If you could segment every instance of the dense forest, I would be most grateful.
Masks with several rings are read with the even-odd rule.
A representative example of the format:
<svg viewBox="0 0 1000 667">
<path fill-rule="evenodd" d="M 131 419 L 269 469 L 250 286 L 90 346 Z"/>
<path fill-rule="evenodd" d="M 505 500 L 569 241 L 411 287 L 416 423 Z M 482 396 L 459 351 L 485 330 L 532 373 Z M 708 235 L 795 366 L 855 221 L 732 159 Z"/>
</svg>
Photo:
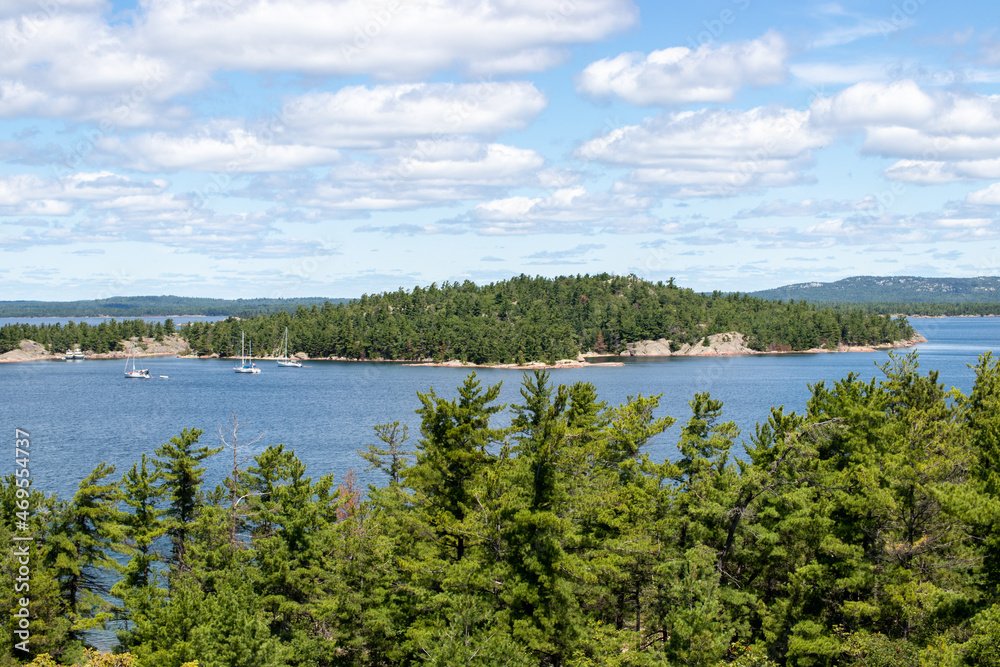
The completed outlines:
<svg viewBox="0 0 1000 667">
<path fill-rule="evenodd" d="M 125 341 L 150 337 L 161 340 L 166 336 L 177 332 L 173 320 L 168 318 L 161 322 L 148 322 L 140 319 L 119 321 L 112 319 L 93 325 L 71 321 L 65 324 L 39 325 L 21 323 L 9 324 L 0 327 L 0 354 L 16 348 L 22 340 L 30 340 L 45 345 L 48 350 L 54 353 L 60 353 L 68 349 L 78 348 L 97 353 L 105 353 L 111 351 L 124 349 Z"/>
<path fill-rule="evenodd" d="M 349 301 L 349 299 L 328 299 L 319 297 L 282 299 L 278 298 L 226 299 L 168 296 L 149 296 L 123 297 L 65 302 L 23 301 L 0 301 L 0 318 L 25 317 L 110 317 L 129 318 L 151 316 L 178 316 L 182 315 L 217 316 L 246 316 L 292 310 L 301 305 L 307 307 L 326 302 L 337 303 Z"/>
<path fill-rule="evenodd" d="M 817 308 L 849 311 L 856 310 L 863 312 L 887 315 L 894 315 L 938 317 L 943 316 L 1000 316 L 1000 300 L 995 302 L 963 303 L 910 303 L 894 302 L 836 303 L 810 302 Z"/>
<path fill-rule="evenodd" d="M 759 298 L 777 300 L 805 300 L 815 303 L 889 303 L 906 304 L 929 303 L 1000 303 L 1000 277 L 952 278 L 934 278 L 910 276 L 856 276 L 829 283 L 810 282 L 784 286 L 750 293 Z M 911 314 L 910 310 L 894 311 Z"/>
<path fill-rule="evenodd" d="M 13 596 L 0 596 L 0 664 L 61 664 L 228 667 L 321 667 L 339 665 L 678 666 L 999 665 L 1000 632 L 1000 361 L 988 354 L 980 358 L 971 395 L 945 390 L 934 372 L 921 374 L 914 355 L 892 357 L 871 382 L 851 375 L 831 385 L 816 384 L 802 416 L 776 408 L 745 440 L 708 393 L 694 395 L 672 459 L 654 462 L 644 451 L 675 419 L 658 415 L 658 396 L 636 396 L 619 406 L 606 406 L 589 383 L 554 387 L 544 372 L 525 374 L 518 405 L 497 405 L 498 389 L 469 376 L 453 399 L 419 393 L 421 427 L 413 439 L 399 422 L 378 427 L 358 458 L 383 472 L 384 485 L 361 492 L 352 475 L 312 477 L 292 450 L 256 441 L 234 418 L 219 449 L 200 443 L 201 430 L 187 428 L 124 471 L 101 463 L 67 500 L 22 488 L 12 474 L 0 488 L 0 539 L 7 545 L 23 519 L 31 532 L 31 656 L 17 653 Z M 110 626 L 118 628 L 119 656 L 83 656 L 86 632 Z M 203 478 L 207 458 L 231 460 L 226 477 L 213 487 Z M 10 556 L 0 564 L 0 588 L 13 591 L 18 567 Z M 509 409 L 509 427 L 497 429 L 495 416 Z"/>
<path fill-rule="evenodd" d="M 433 358 L 439 360 L 455 359 L 477 363 L 504 363 L 571 358 L 588 351 L 617 355 L 630 342 L 663 338 L 670 340 L 675 350 L 685 343 L 695 344 L 709 334 L 737 331 L 745 336 L 749 347 L 756 350 L 799 350 L 839 344 L 881 344 L 911 338 L 915 333 L 906 321 L 875 314 L 822 310 L 804 303 L 770 302 L 744 295 L 716 293 L 704 295 L 666 283 L 603 274 L 549 278 L 524 276 L 482 286 L 466 281 L 364 296 L 351 302 L 246 319 L 184 325 L 180 330 L 199 354 L 237 355 L 243 330 L 261 353 L 277 347 L 287 326 L 290 333 L 290 349 L 314 357 L 402 360 Z"/>
<path fill-rule="evenodd" d="M 288 327 L 291 353 L 303 352 L 312 357 L 400 360 L 453 359 L 476 363 L 519 363 L 572 358 L 583 352 L 619 354 L 629 342 L 665 338 L 675 351 L 685 344 L 695 345 L 711 334 L 739 331 L 750 348 L 759 351 L 790 351 L 847 345 L 884 344 L 911 338 L 915 334 L 905 319 L 890 317 L 892 309 L 855 307 L 847 309 L 824 308 L 801 301 L 775 302 L 740 294 L 716 292 L 708 295 L 677 287 L 672 281 L 652 283 L 634 277 L 603 274 L 553 278 L 521 276 L 483 286 L 469 282 L 436 284 L 318 305 L 208 322 L 187 323 L 176 330 L 198 355 L 237 356 L 242 335 L 246 334 L 258 355 L 274 354 Z M 159 339 L 175 331 L 172 323 L 147 323 L 139 320 L 111 321 L 94 326 L 86 324 L 48 325 L 13 324 L 0 327 L 0 354 L 15 348 L 23 340 L 35 340 L 54 352 L 76 347 L 101 354 L 118 348 L 131 337 L 151 336 Z"/>
</svg>

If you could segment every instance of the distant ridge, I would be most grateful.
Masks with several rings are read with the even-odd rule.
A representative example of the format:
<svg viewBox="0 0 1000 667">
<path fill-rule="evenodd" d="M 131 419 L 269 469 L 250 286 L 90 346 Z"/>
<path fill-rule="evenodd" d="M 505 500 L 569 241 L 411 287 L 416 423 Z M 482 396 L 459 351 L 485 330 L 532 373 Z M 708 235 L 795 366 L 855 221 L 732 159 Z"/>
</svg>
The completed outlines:
<svg viewBox="0 0 1000 667">
<path fill-rule="evenodd" d="M 910 276 L 856 276 L 829 283 L 813 282 L 795 284 L 749 293 L 756 298 L 787 301 L 791 299 L 826 303 L 1000 303 L 1000 277 L 950 278 L 937 278 Z"/>
<path fill-rule="evenodd" d="M 346 298 L 305 297 L 284 299 L 272 298 L 234 299 L 218 299 L 165 295 L 161 296 L 125 296 L 102 299 L 60 302 L 36 301 L 0 301 L 0 317 L 126 317 L 191 315 L 196 316 L 249 316 L 282 311 L 293 311 L 299 306 L 309 307 L 329 302 L 335 304 L 352 301 Z"/>
</svg>

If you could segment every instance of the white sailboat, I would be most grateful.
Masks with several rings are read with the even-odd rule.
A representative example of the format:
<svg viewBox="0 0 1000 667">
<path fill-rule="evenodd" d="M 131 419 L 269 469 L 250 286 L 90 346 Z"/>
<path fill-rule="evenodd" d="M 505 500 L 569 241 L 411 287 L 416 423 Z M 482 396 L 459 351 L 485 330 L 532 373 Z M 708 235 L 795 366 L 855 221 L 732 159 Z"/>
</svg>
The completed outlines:
<svg viewBox="0 0 1000 667">
<path fill-rule="evenodd" d="M 134 351 L 135 345 L 133 341 L 129 351 L 127 355 L 124 373 L 125 377 L 131 378 L 150 379 L 152 377 L 147 369 L 136 369 Z M 131 369 L 128 367 L 131 361 Z"/>
<path fill-rule="evenodd" d="M 261 371 L 252 361 L 252 342 L 245 357 L 244 354 L 245 332 L 242 332 L 241 341 L 241 364 L 233 368 L 234 372 L 241 373 L 259 374 Z"/>
<path fill-rule="evenodd" d="M 292 367 L 301 368 L 302 364 L 297 359 L 293 359 L 288 356 L 288 329 L 286 326 L 281 353 L 277 361 L 277 365 L 280 367 Z"/>
</svg>

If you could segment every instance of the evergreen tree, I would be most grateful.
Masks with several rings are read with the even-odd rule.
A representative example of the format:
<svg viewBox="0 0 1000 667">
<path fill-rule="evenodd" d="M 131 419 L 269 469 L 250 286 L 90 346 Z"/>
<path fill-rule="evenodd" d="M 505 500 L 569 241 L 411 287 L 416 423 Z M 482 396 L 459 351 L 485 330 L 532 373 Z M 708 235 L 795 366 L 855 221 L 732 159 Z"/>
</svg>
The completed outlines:
<svg viewBox="0 0 1000 667">
<path fill-rule="evenodd" d="M 205 469 L 198 465 L 208 457 L 219 452 L 223 448 L 195 447 L 202 432 L 198 429 L 183 429 L 180 435 L 159 446 L 154 453 L 159 458 L 155 460 L 158 474 L 163 481 L 165 495 L 169 502 L 166 519 L 167 532 L 172 542 L 171 559 L 172 564 L 179 565 L 183 564 L 188 528 L 198 513 L 197 495 L 202 482 Z"/>
</svg>

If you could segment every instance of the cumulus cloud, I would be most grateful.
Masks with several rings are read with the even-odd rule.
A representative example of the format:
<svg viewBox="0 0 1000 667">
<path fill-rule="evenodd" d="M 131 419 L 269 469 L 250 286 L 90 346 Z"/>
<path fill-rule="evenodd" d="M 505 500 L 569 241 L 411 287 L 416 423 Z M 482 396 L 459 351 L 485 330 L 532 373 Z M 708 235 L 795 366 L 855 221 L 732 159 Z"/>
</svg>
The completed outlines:
<svg viewBox="0 0 1000 667">
<path fill-rule="evenodd" d="M 292 139 L 329 146 L 346 147 L 373 147 L 400 138 L 423 138 L 445 134 L 492 136 L 504 131 L 524 128 L 546 105 L 546 97 L 529 82 L 484 82 L 469 84 L 417 84 L 345 87 L 334 93 L 315 93 L 288 100 L 279 118 L 284 130 Z"/>
<path fill-rule="evenodd" d="M 138 135 L 126 138 L 108 136 L 100 138 L 96 144 L 98 150 L 117 159 L 128 168 L 151 172 L 187 170 L 232 173 L 248 173 L 293 170 L 334 163 L 340 159 L 340 152 L 334 149 L 311 145 L 272 143 L 255 133 L 241 128 L 234 128 L 222 131 L 207 130 L 202 136 L 179 136 L 162 132 Z"/>
<path fill-rule="evenodd" d="M 542 196 L 512 196 L 484 201 L 474 206 L 469 212 L 452 220 L 440 221 L 444 225 L 456 226 L 484 235 L 496 236 L 547 233 L 591 233 L 597 231 L 613 231 L 619 233 L 635 233 L 655 231 L 677 231 L 671 223 L 651 215 L 648 210 L 656 203 L 652 199 L 627 192 L 591 192 L 581 185 L 553 190 Z"/>
<path fill-rule="evenodd" d="M 507 130 L 524 128 L 544 107 L 547 100 L 530 82 L 483 83 L 473 84 L 419 84 L 347 87 L 333 93 L 313 93 L 288 100 L 279 114 L 262 120 L 216 119 L 184 134 L 163 132 L 137 134 L 128 137 L 106 136 L 99 138 L 95 147 L 130 168 L 145 171 L 195 170 L 234 173 L 252 173 L 295 170 L 341 162 L 341 149 L 381 150 L 382 154 L 402 153 L 420 157 L 426 145 L 444 146 L 441 137 L 472 135 L 492 136 Z M 416 158 L 411 166 L 401 165 L 400 169 L 419 168 L 421 161 Z M 371 176 L 371 169 L 363 164 L 359 166 Z"/>
<path fill-rule="evenodd" d="M 716 48 L 706 44 L 694 50 L 682 46 L 655 51 L 647 55 L 639 53 L 625 53 L 613 58 L 599 60 L 589 65 L 578 78 L 577 91 L 596 97 L 617 96 L 632 104 L 669 106 L 701 102 L 727 102 L 732 100 L 739 89 L 745 86 L 761 86 L 781 83 L 786 75 L 787 48 L 782 36 L 772 31 L 755 40 L 729 43 Z"/>
<path fill-rule="evenodd" d="M 308 209 L 301 219 L 320 221 L 331 217 L 366 217 L 373 211 L 410 210 L 492 197 L 510 187 L 539 186 L 539 172 L 543 173 L 544 159 L 534 151 L 496 143 L 482 143 L 470 140 L 417 141 L 397 146 L 374 161 L 348 161 L 331 169 L 328 177 L 318 180 L 299 177 L 276 178 L 264 177 L 254 179 L 246 189 L 234 192 L 284 201 L 288 207 Z"/>
<path fill-rule="evenodd" d="M 544 70 L 563 60 L 569 45 L 597 41 L 634 24 L 638 12 L 631 0 L 510 0 L 497 4 L 481 0 L 459 3 L 442 0 L 399 1 L 329 0 L 168 0 L 141 3 L 132 21 L 108 22 L 104 0 L 61 0 L 52 3 L 18 0 L 0 7 L 0 60 L 0 117 L 60 118 L 110 123 L 118 127 L 142 127 L 182 118 L 189 110 L 169 105 L 175 98 L 205 89 L 219 71 L 302 73 L 329 76 L 371 76 L 404 81 L 457 67 L 478 76 Z M 325 103 L 340 103 L 346 99 L 312 99 L 321 114 Z M 470 125 L 483 118 L 483 114 L 471 114 Z"/>
<path fill-rule="evenodd" d="M 202 253 L 221 258 L 277 258 L 327 255 L 337 252 L 333 244 L 318 242 L 314 239 L 303 239 L 281 233 L 278 227 L 279 219 L 265 212 L 221 214 L 210 210 L 183 205 L 151 206 L 149 201 L 140 200 L 118 201 L 101 215 L 89 216 L 71 229 L 77 240 L 85 239 L 89 242 L 106 243 L 126 241 L 152 243 L 188 252 Z"/>
<path fill-rule="evenodd" d="M 537 71 L 560 61 L 566 45 L 597 41 L 635 24 L 638 12 L 630 0 L 526 0 L 452 2 L 445 0 L 432 0 L 371 2 L 363 0 L 245 0 L 241 2 L 203 2 L 199 0 L 161 0 L 147 5 L 136 34 L 152 48 L 184 57 L 197 52 L 200 65 L 214 69 L 262 71 L 297 71 L 328 75 L 372 74 L 386 78 L 407 78 L 456 67 L 479 73 L 501 73 Z"/>
<path fill-rule="evenodd" d="M 159 179 L 151 181 L 134 181 L 127 177 L 105 171 L 89 173 L 75 173 L 59 179 L 41 177 L 35 174 L 14 174 L 0 177 L 0 215 L 39 216 L 65 216 L 74 213 L 82 203 L 104 201 L 131 196 L 147 196 L 162 193 L 167 186 L 166 181 Z"/>
<path fill-rule="evenodd" d="M 810 107 L 813 122 L 819 127 L 840 132 L 864 131 L 861 152 L 900 159 L 885 170 L 885 176 L 893 180 L 923 184 L 939 184 L 961 180 L 1000 178 L 1000 95 L 985 95 L 972 92 L 949 90 L 922 90 L 912 79 L 889 83 L 865 82 L 850 87 L 831 97 L 818 97 Z"/>
<path fill-rule="evenodd" d="M 874 82 L 862 82 L 850 87 L 831 97 L 817 97 L 810 107 L 815 122 L 845 128 L 862 128 L 872 125 L 902 125 L 926 122 L 934 116 L 937 105 L 932 96 L 926 93 L 911 79 L 892 83 Z"/>
<path fill-rule="evenodd" d="M 984 189 L 978 190 L 969 193 L 966 198 L 966 202 L 970 204 L 977 205 L 1000 206 L 1000 183 L 995 183 Z"/>
<path fill-rule="evenodd" d="M 746 111 L 704 109 L 700 111 L 661 115 L 637 125 L 618 128 L 599 138 L 587 142 L 576 151 L 576 156 L 582 159 L 634 168 L 628 179 L 637 184 L 662 187 L 671 197 L 709 196 L 730 196 L 769 186 L 792 185 L 806 180 L 805 171 L 812 163 L 811 151 L 826 144 L 830 137 L 828 133 L 811 126 L 808 111 L 774 107 L 759 107 Z"/>
<path fill-rule="evenodd" d="M 164 121 L 162 111 L 170 108 L 169 101 L 176 96 L 196 91 L 210 80 L 209 72 L 158 52 L 136 37 L 131 23 L 108 24 L 102 14 L 105 3 L 59 1 L 48 3 L 32 3 L 33 9 L 25 7 L 19 15 L 0 20 L 0 56 L 0 117 L 22 116 L 93 121 L 117 127 L 133 127 Z"/>
</svg>

